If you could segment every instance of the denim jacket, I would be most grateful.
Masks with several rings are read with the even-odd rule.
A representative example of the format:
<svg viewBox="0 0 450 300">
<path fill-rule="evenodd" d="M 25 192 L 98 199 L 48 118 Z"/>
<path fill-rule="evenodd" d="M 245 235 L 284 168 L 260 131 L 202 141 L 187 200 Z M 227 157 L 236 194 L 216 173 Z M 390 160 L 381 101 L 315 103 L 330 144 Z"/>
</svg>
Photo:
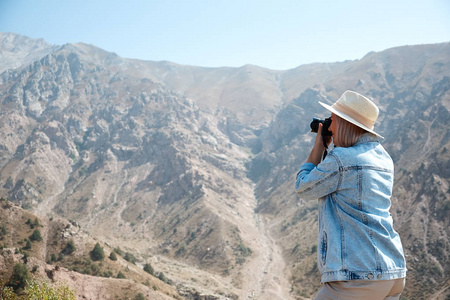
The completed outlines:
<svg viewBox="0 0 450 300">
<path fill-rule="evenodd" d="M 388 280 L 406 277 L 406 263 L 400 237 L 393 227 L 393 220 L 389 211 L 391 203 L 390 198 L 392 193 L 394 170 L 392 159 L 378 141 L 374 135 L 364 134 L 354 146 L 346 148 L 342 147 L 335 147 L 317 167 L 311 163 L 304 163 L 298 172 L 295 187 L 298 194 L 302 199 L 319 199 L 319 227 L 318 250 L 318 264 L 322 277 L 321 282 L 356 280 Z"/>
</svg>

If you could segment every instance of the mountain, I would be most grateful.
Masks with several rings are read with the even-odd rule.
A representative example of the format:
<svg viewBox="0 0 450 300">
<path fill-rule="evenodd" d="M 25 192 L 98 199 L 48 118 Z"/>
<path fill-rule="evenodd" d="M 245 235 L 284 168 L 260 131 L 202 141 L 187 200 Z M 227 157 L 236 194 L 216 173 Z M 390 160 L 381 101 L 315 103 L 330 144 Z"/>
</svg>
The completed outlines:
<svg viewBox="0 0 450 300">
<path fill-rule="evenodd" d="M 63 218 L 75 222 L 90 235 L 113 248 L 118 247 L 134 255 L 138 262 L 152 261 L 155 268 L 164 272 L 184 298 L 196 293 L 181 293 L 186 289 L 217 298 L 310 299 L 320 286 L 316 263 L 317 202 L 307 202 L 297 197 L 293 188 L 295 174 L 311 149 L 314 136 L 308 131 L 312 116 L 327 117 L 317 101 L 332 103 L 347 89 L 353 89 L 372 98 L 381 109 L 376 131 L 385 137 L 382 143 L 395 160 L 396 172 L 391 211 L 405 247 L 409 270 L 405 298 L 444 299 L 449 293 L 449 163 L 450 43 L 401 47 L 370 53 L 360 60 L 323 64 L 312 64 L 285 71 L 275 71 L 250 65 L 239 68 L 207 68 L 121 58 L 115 54 L 87 44 L 48 45 L 44 41 L 0 32 L 0 195 L 43 218 Z M 41 251 L 47 256 L 51 253 L 44 247 Z"/>
</svg>

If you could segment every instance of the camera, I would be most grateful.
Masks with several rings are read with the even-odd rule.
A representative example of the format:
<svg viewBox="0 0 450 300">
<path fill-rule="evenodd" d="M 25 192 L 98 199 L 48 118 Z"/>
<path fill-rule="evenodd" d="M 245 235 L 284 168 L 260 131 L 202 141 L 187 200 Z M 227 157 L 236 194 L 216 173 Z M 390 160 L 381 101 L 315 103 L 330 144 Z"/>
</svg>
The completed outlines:
<svg viewBox="0 0 450 300">
<path fill-rule="evenodd" d="M 332 134 L 329 130 L 329 126 L 330 126 L 332 121 L 331 118 L 327 118 L 324 120 L 322 120 L 318 118 L 313 118 L 313 120 L 310 125 L 311 129 L 311 132 L 317 133 L 319 128 L 319 124 L 320 122 L 323 126 L 322 129 L 322 136 L 332 136 Z"/>
</svg>

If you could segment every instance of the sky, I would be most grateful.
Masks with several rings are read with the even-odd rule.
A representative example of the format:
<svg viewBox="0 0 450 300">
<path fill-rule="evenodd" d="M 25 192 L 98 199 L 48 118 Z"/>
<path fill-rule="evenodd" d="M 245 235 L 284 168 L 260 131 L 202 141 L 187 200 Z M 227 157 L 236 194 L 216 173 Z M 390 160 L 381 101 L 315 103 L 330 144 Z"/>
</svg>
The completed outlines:
<svg viewBox="0 0 450 300">
<path fill-rule="evenodd" d="M 170 61 L 178 64 L 208 67 L 238 67 L 249 64 L 276 70 L 285 70 L 316 62 L 333 62 L 360 59 L 373 50 L 377 52 L 399 46 L 450 42 L 450 0 L 314 0 L 223 0 L 120 0 L 0 0 L 0 32 L 11 32 L 34 38 L 42 38 L 50 44 L 59 45 L 81 42 L 94 45 L 123 57 L 155 61 Z"/>
</svg>

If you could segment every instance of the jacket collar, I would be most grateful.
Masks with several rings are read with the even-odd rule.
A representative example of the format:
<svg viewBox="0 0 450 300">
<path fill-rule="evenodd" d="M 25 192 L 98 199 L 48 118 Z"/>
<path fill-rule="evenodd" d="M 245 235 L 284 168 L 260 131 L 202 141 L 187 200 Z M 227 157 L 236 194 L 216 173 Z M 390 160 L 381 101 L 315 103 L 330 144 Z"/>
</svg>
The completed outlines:
<svg viewBox="0 0 450 300">
<path fill-rule="evenodd" d="M 360 138 L 355 144 L 356 145 L 369 142 L 379 142 L 379 141 L 376 135 L 369 133 L 364 133 Z"/>
</svg>

